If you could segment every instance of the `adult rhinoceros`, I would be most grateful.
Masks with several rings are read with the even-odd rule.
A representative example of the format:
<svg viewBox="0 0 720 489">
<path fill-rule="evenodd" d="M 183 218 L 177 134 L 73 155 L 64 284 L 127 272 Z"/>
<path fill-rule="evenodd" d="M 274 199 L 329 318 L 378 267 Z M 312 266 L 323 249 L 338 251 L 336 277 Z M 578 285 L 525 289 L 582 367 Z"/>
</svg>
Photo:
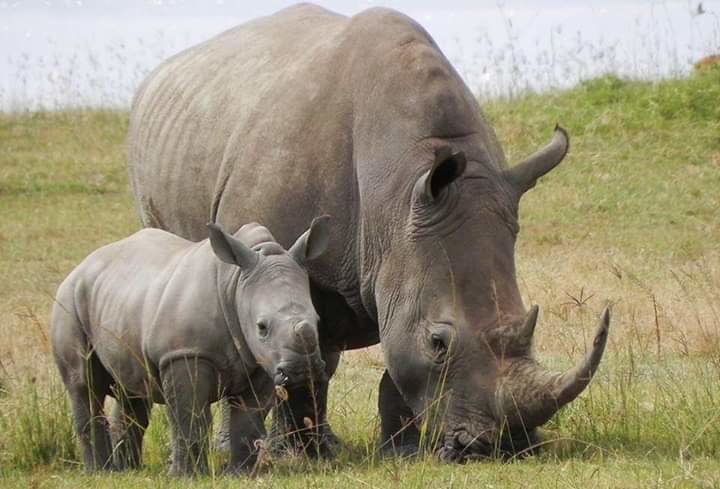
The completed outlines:
<svg viewBox="0 0 720 489">
<path fill-rule="evenodd" d="M 522 194 L 562 160 L 568 149 L 567 135 L 558 127 L 550 144 L 519 164 L 507 169 L 502 149 L 472 94 L 425 30 L 407 16 L 378 7 L 348 18 L 311 5 L 299 5 L 239 26 L 167 60 L 146 79 L 133 102 L 129 138 L 130 178 L 144 226 L 160 227 L 196 241 L 206 236 L 206 222 L 216 220 L 231 230 L 252 219 L 272 227 L 280 243 L 287 246 L 320 213 L 334 216 L 334 236 L 326 253 L 309 268 L 316 307 L 322 319 L 320 338 L 331 370 L 341 351 L 382 343 L 386 367 L 379 391 L 383 442 L 405 427 L 404 435 L 391 438 L 397 450 L 415 450 L 417 428 L 404 422 L 408 416 L 427 420 L 440 436 L 442 458 L 456 460 L 502 450 L 519 451 L 532 442 L 534 430 L 584 389 L 598 365 L 604 349 L 609 318 L 605 311 L 591 351 L 574 369 L 560 375 L 546 371 L 531 357 L 531 342 L 538 309 L 525 310 L 515 277 L 514 247 L 518 230 L 518 204 Z"/>
</svg>

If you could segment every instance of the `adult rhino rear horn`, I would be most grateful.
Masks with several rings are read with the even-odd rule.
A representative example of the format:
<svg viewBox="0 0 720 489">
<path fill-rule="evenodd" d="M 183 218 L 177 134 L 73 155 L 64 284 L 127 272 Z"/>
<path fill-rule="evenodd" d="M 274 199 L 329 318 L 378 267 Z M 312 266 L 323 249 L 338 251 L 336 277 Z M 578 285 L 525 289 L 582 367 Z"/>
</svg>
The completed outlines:
<svg viewBox="0 0 720 489">
<path fill-rule="evenodd" d="M 503 172 L 505 177 L 517 190 L 520 195 L 535 186 L 538 179 L 553 169 L 563 160 L 569 149 L 569 136 L 566 130 L 560 126 L 556 124 L 554 135 L 550 143 L 540 150 L 528 157 L 527 159 Z"/>
<path fill-rule="evenodd" d="M 550 372 L 530 357 L 521 358 L 513 361 L 497 391 L 497 398 L 500 414 L 509 420 L 511 425 L 519 425 L 530 427 L 540 426 L 550 419 L 560 408 L 574 400 L 589 384 L 601 361 L 607 341 L 610 319 L 610 312 L 607 307 L 602 315 L 594 337 L 592 346 L 584 358 L 573 368 L 563 373 Z M 537 306 L 534 305 L 521 329 L 521 334 L 532 334 L 537 317 Z"/>
</svg>

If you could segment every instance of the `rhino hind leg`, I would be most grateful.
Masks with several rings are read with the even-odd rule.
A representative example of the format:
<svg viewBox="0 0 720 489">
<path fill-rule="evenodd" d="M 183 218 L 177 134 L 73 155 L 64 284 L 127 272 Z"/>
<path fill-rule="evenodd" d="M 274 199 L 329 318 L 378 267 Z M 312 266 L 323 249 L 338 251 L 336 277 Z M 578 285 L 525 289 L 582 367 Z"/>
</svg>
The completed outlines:
<svg viewBox="0 0 720 489">
<path fill-rule="evenodd" d="M 69 372 L 73 370 L 63 372 L 63 379 L 68 390 L 72 408 L 76 432 L 80 443 L 85 470 L 89 472 L 112 469 L 111 444 L 109 426 L 103 408 L 105 399 L 109 392 L 110 380 L 108 375 L 93 352 L 87 356 L 79 354 L 79 363 L 85 364 L 80 368 L 82 372 L 79 376 Z"/>
<path fill-rule="evenodd" d="M 104 368 L 89 344 L 79 320 L 76 315 L 71 292 L 62 294 L 65 290 L 61 289 L 52 314 L 51 325 L 51 337 L 54 357 L 71 403 L 75 428 L 80 446 L 85 469 L 89 472 L 112 469 L 110 435 L 103 407 L 105 398 L 109 394 L 112 378 Z"/>
<path fill-rule="evenodd" d="M 172 430 L 172 462 L 169 474 L 177 476 L 190 476 L 208 473 L 208 434 L 212 421 L 210 402 L 217 389 L 218 373 L 212 364 L 200 358 L 189 357 L 174 360 L 163 366 L 161 372 L 163 394 L 167 407 Z"/>
<path fill-rule="evenodd" d="M 413 420 L 415 415 L 405 402 L 386 369 L 381 380 L 378 405 L 381 421 L 381 438 L 380 449 L 382 454 L 388 456 L 398 456 L 403 457 L 416 455 L 419 450 L 420 434 Z"/>
<path fill-rule="evenodd" d="M 117 401 L 113 413 L 113 455 L 115 467 L 120 470 L 140 468 L 142 456 L 142 447 L 144 435 L 149 423 L 152 404 L 149 400 L 141 398 L 129 398 L 123 394 L 116 395 Z"/>
</svg>

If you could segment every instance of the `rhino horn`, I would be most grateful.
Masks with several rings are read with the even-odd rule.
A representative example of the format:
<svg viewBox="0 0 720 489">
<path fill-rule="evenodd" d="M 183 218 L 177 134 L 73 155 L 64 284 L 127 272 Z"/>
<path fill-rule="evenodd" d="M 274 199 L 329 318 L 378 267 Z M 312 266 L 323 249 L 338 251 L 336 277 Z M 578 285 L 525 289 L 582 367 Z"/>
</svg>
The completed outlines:
<svg viewBox="0 0 720 489">
<path fill-rule="evenodd" d="M 300 343 L 303 349 L 309 352 L 314 351 L 318 345 L 318 340 L 315 328 L 311 324 L 306 321 L 302 321 L 295 325 L 293 329 L 297 339 Z"/>
<path fill-rule="evenodd" d="M 554 135 L 550 143 L 540 150 L 528 157 L 527 159 L 503 172 L 505 177 L 518 191 L 521 194 L 533 187 L 539 178 L 546 174 L 561 162 L 569 150 L 569 137 L 567 131 L 558 125 L 556 125 Z"/>
<path fill-rule="evenodd" d="M 523 344 L 531 344 L 534 333 L 539 311 L 539 307 L 535 304 L 530 310 L 527 316 L 522 325 L 518 331 L 518 340 Z"/>
<path fill-rule="evenodd" d="M 597 369 L 603 356 L 607 341 L 610 319 L 610 313 L 607 307 L 603 313 L 594 338 L 592 348 L 580 362 L 572 369 L 560 375 L 556 384 L 554 393 L 554 397 L 560 405 L 564 405 L 574 400 L 586 387 L 589 383 Z"/>
<path fill-rule="evenodd" d="M 591 350 L 587 354 L 575 367 L 563 373 L 555 373 L 549 372 L 533 361 L 528 368 L 520 368 L 511 374 L 514 378 L 510 379 L 509 389 L 504 388 L 501 401 L 506 414 L 516 412 L 522 419 L 523 425 L 529 427 L 540 426 L 550 419 L 560 408 L 574 400 L 589 384 L 601 361 L 606 345 L 610 320 L 610 311 L 606 308 L 603 313 L 597 329 Z M 534 322 L 529 320 L 538 317 L 534 307 L 529 314 L 527 323 Z"/>
</svg>

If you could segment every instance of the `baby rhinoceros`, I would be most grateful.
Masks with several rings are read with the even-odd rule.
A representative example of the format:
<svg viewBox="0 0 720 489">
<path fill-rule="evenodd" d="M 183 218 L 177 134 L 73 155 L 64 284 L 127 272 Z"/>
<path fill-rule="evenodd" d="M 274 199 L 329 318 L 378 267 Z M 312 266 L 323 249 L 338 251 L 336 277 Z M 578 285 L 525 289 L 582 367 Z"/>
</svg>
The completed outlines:
<svg viewBox="0 0 720 489">
<path fill-rule="evenodd" d="M 324 366 L 318 345 L 318 316 L 311 301 L 308 275 L 302 265 L 323 253 L 329 238 L 326 217 L 315 219 L 310 228 L 285 252 L 266 228 L 254 223 L 245 225 L 233 237 L 214 224 L 209 224 L 210 238 L 196 244 L 159 229 L 144 229 L 125 239 L 100 248 L 85 259 L 60 285 L 52 314 L 51 339 L 56 362 L 70 398 L 86 470 L 131 468 L 140 465 L 143 434 L 148 424 L 152 403 L 167 403 L 173 438 L 172 475 L 201 473 L 207 470 L 208 429 L 211 423 L 210 404 L 224 396 L 231 397 L 229 472 L 238 473 L 251 468 L 257 456 L 256 441 L 266 436 L 263 422 L 274 396 L 274 384 L 303 385 L 324 377 Z M 106 395 L 116 398 L 111 434 L 102 409 Z"/>
</svg>

